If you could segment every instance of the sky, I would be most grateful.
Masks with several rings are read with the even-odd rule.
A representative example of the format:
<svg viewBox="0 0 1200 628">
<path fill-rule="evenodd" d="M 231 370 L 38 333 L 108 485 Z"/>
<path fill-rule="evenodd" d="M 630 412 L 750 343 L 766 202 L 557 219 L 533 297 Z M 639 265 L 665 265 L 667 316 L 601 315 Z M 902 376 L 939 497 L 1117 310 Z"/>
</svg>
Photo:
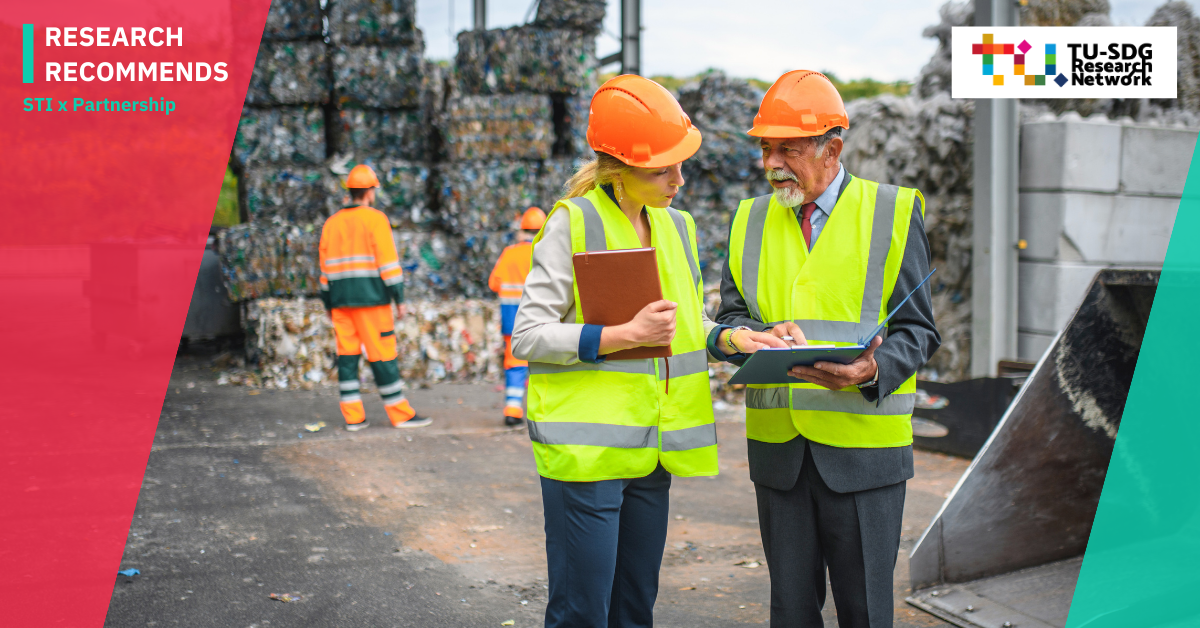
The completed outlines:
<svg viewBox="0 0 1200 628">
<path fill-rule="evenodd" d="M 840 2 L 801 0 L 642 0 L 643 24 L 643 75 L 690 76 L 713 67 L 733 76 L 772 81 L 785 71 L 796 69 L 828 70 L 844 80 L 870 78 L 882 81 L 913 80 L 936 48 L 936 41 L 921 36 L 924 27 L 938 23 L 938 9 L 945 0 L 844 0 Z M 472 0 L 417 0 L 417 20 L 425 35 L 427 57 L 438 59 L 452 59 L 456 48 L 452 34 L 473 27 Z M 524 24 L 533 0 L 488 0 L 488 29 Z M 1141 26 L 1164 0 L 1110 0 L 1114 25 Z M 618 50 L 620 0 L 609 0 L 604 31 L 597 40 L 597 53 L 602 57 Z M 1189 2 L 1195 8 L 1200 0 Z"/>
</svg>

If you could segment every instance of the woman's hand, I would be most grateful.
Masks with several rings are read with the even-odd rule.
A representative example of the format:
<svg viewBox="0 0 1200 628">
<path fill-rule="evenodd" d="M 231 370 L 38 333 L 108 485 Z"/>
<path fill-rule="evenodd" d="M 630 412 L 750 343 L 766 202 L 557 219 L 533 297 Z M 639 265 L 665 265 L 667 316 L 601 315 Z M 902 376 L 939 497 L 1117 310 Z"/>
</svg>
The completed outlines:
<svg viewBox="0 0 1200 628">
<path fill-rule="evenodd" d="M 770 333 L 776 337 L 781 339 L 787 337 L 791 337 L 791 346 L 798 346 L 807 345 L 807 341 L 805 336 L 798 325 L 791 321 L 786 321 L 777 325 L 771 329 Z"/>
<path fill-rule="evenodd" d="M 781 348 L 788 348 L 788 344 L 779 338 L 767 332 L 757 332 L 741 329 L 743 330 L 727 330 L 722 333 L 717 345 L 719 349 L 728 356 L 733 353 L 729 348 L 729 340 L 736 348 L 737 353 L 750 354 L 762 349 L 770 347 Z"/>
<path fill-rule="evenodd" d="M 665 346 L 670 344 L 674 337 L 676 329 L 676 317 L 677 303 L 665 300 L 659 300 L 644 307 L 630 322 L 615 326 L 607 326 L 602 330 L 599 353 L 603 355 L 617 351 L 642 346 Z"/>
</svg>

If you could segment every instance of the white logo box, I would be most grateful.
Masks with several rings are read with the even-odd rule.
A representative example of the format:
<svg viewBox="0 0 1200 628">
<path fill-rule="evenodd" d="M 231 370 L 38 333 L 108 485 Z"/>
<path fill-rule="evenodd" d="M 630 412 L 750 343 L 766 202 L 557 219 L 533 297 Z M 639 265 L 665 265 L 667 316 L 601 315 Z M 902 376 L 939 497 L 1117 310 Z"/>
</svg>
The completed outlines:
<svg viewBox="0 0 1200 628">
<path fill-rule="evenodd" d="M 952 32 L 952 98 L 1149 98 L 1168 99 L 1177 97 L 1177 51 L 1175 27 L 953 27 Z M 985 35 L 992 35 L 994 45 L 1011 46 L 1012 52 L 993 53 L 992 75 L 984 75 Z M 1047 43 L 1054 47 L 1054 75 L 1046 75 Z M 1028 85 L 1026 77 L 1043 76 L 1044 85 Z M 1016 75 L 1018 55 L 1024 56 L 1024 74 Z M 994 84 L 996 75 L 1003 76 L 1003 85 Z M 1056 80 L 1061 76 L 1066 81 L 1060 86 Z M 1027 52 L 1020 49 L 1023 42 L 1028 44 Z"/>
</svg>

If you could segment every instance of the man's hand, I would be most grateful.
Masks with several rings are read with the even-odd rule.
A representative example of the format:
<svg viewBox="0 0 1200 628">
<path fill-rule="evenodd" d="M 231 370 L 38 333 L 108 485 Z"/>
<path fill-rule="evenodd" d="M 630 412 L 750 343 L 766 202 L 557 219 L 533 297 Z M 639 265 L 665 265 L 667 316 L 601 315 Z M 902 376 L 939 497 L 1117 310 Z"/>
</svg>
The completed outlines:
<svg viewBox="0 0 1200 628">
<path fill-rule="evenodd" d="M 798 325 L 791 321 L 786 321 L 775 326 L 770 330 L 770 334 L 781 339 L 788 335 L 793 339 L 790 341 L 793 346 L 803 345 L 807 345 L 806 337 Z"/>
<path fill-rule="evenodd" d="M 877 376 L 878 366 L 873 356 L 874 352 L 882 342 L 882 337 L 877 336 L 872 341 L 868 348 L 853 361 L 844 365 L 826 361 L 816 362 L 812 367 L 802 366 L 793 367 L 789 372 L 790 376 L 799 379 L 833 390 L 838 390 L 869 381 Z"/>
<path fill-rule="evenodd" d="M 724 330 L 717 340 L 717 347 L 726 355 L 731 355 L 728 343 L 730 338 L 738 353 L 749 354 L 768 347 L 787 348 L 788 346 L 786 342 L 769 333 L 746 330 Z"/>
<path fill-rule="evenodd" d="M 399 303 L 401 304 L 394 304 L 394 308 L 395 320 L 399 320 L 403 319 L 406 314 L 406 308 L 405 304 Z"/>
</svg>

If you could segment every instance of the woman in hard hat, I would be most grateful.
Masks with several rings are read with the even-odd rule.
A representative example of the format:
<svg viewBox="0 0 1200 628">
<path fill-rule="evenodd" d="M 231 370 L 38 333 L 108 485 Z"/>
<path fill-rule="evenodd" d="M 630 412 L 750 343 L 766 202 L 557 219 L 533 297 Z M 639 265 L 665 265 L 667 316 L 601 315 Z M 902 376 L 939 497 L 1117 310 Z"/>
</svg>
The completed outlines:
<svg viewBox="0 0 1200 628">
<path fill-rule="evenodd" d="M 708 377 L 708 363 L 784 342 L 770 335 L 715 325 L 704 312 L 694 224 L 690 216 L 669 207 L 684 181 L 679 166 L 700 147 L 701 135 L 672 95 L 663 87 L 646 78 L 624 74 L 603 84 L 592 99 L 587 138 L 598 158 L 580 168 L 567 184 L 567 198 L 558 201 L 534 243 L 532 264 L 513 330 L 513 355 L 530 363 L 528 427 L 541 480 L 546 524 L 549 589 L 546 628 L 589 626 L 650 626 L 667 529 L 668 493 L 672 476 L 701 476 L 717 474 L 717 444 Z M 647 305 L 627 324 L 611 326 L 590 325 L 577 305 L 572 255 L 582 251 L 655 247 L 662 300 Z M 606 361 L 607 354 L 635 346 L 669 346 L 670 358 Z"/>
<path fill-rule="evenodd" d="M 505 342 L 505 354 L 504 358 L 506 403 L 503 412 L 505 425 L 511 427 L 523 424 L 524 410 L 523 404 L 529 367 L 526 361 L 516 359 L 511 353 L 511 337 L 514 321 L 524 288 L 524 284 L 531 267 L 532 241 L 545 222 L 546 214 L 539 207 L 529 207 L 522 216 L 518 233 L 518 243 L 504 248 L 489 278 L 489 288 L 499 294 L 502 332 Z"/>
</svg>

